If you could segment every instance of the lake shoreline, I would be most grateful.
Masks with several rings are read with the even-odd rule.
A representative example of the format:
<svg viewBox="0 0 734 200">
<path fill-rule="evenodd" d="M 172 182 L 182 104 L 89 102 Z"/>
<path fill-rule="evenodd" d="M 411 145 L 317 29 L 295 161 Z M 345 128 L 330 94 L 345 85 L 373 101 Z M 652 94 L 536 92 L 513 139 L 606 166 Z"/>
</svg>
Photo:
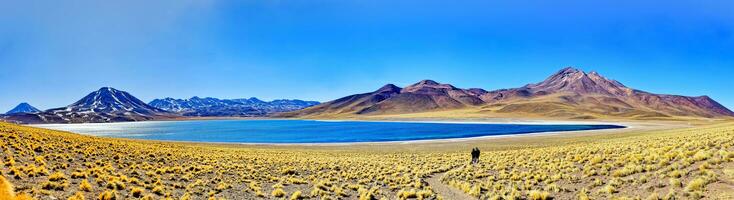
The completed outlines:
<svg viewBox="0 0 734 200">
<path fill-rule="evenodd" d="M 384 119 L 376 120 L 341 119 L 333 120 L 314 119 L 272 118 L 211 118 L 203 121 L 212 120 L 228 121 L 253 120 L 294 120 L 324 122 L 368 122 L 391 123 L 423 123 L 446 124 L 482 124 L 515 125 L 602 125 L 623 126 L 621 127 L 604 128 L 585 130 L 572 130 L 562 131 L 548 130 L 508 133 L 501 133 L 494 135 L 470 136 L 466 136 L 443 138 L 415 139 L 403 140 L 399 139 L 382 141 L 316 142 L 231 142 L 209 141 L 191 141 L 171 139 L 151 139 L 139 138 L 129 137 L 113 137 L 106 135 L 96 135 L 97 137 L 116 138 L 120 138 L 166 142 L 198 143 L 217 144 L 230 144 L 252 146 L 335 146 L 358 145 L 370 145 L 411 144 L 439 143 L 454 142 L 461 142 L 487 140 L 510 137 L 528 137 L 563 134 L 590 132 L 600 132 L 611 131 L 618 132 L 634 128 L 637 124 L 622 122 L 598 121 L 547 120 L 537 120 L 495 119 L 489 120 L 485 119 L 479 120 L 475 119 L 471 120 L 463 119 L 411 119 L 389 120 Z M 141 122 L 117 122 L 113 124 L 121 124 L 138 123 L 142 124 L 151 123 L 158 123 L 163 121 L 143 121 Z M 48 128 L 55 124 L 43 124 L 41 125 L 32 125 L 33 127 Z M 95 135 L 76 131 L 67 131 L 83 135 Z M 184 120 L 187 121 L 199 121 L 197 120 Z M 174 122 L 179 120 L 164 122 Z"/>
</svg>

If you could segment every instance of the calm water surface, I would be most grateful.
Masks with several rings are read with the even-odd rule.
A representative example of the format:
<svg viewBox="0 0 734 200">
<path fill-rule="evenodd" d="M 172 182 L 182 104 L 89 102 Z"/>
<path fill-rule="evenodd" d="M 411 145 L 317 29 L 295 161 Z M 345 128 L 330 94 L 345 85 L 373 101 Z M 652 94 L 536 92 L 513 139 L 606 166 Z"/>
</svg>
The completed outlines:
<svg viewBox="0 0 734 200">
<path fill-rule="evenodd" d="M 316 121 L 310 120 L 205 120 L 201 121 L 171 121 L 88 124 L 62 124 L 36 125 L 40 127 L 67 131 L 98 136 L 158 140 L 206 142 L 251 143 L 322 143 L 399 141 L 456 138 L 547 132 L 623 128 L 615 125 L 574 125 L 570 124 L 556 125 L 485 124 L 475 123 L 445 123 L 411 122 Z"/>
</svg>

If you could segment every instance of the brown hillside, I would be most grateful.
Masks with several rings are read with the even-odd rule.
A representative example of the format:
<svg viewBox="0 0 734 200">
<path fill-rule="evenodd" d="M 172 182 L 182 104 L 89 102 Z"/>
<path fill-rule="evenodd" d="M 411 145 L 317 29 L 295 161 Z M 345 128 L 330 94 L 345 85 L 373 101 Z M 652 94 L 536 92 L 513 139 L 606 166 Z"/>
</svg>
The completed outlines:
<svg viewBox="0 0 734 200">
<path fill-rule="evenodd" d="M 459 110 L 480 113 L 487 117 L 504 116 L 508 114 L 557 118 L 578 119 L 603 118 L 652 119 L 683 117 L 690 118 L 725 118 L 734 116 L 733 112 L 707 96 L 692 97 L 676 95 L 656 94 L 630 88 L 619 82 L 605 77 L 595 72 L 589 73 L 570 67 L 561 70 L 539 83 L 528 84 L 523 87 L 490 91 L 475 88 L 463 89 L 429 80 L 424 80 L 403 88 L 389 84 L 373 92 L 348 96 L 309 108 L 280 115 L 286 117 L 325 118 L 370 116 L 390 114 L 420 113 L 451 110 Z M 460 116 L 442 116 L 446 117 L 462 117 Z"/>
</svg>

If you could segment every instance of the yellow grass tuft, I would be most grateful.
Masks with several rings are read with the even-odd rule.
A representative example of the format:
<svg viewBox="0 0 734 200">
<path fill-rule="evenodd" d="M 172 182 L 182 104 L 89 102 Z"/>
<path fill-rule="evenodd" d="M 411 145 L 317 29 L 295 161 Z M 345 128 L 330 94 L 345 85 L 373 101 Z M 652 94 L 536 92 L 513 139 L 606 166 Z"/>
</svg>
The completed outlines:
<svg viewBox="0 0 734 200">
<path fill-rule="evenodd" d="M 280 197 L 284 197 L 286 195 L 285 191 L 281 188 L 277 188 L 273 190 L 271 194 L 272 194 L 272 196 L 280 198 Z"/>
<path fill-rule="evenodd" d="M 535 190 L 533 190 L 528 193 L 528 199 L 533 200 L 546 200 L 550 199 L 550 194 L 547 192 L 543 192 Z"/>
<path fill-rule="evenodd" d="M 617 192 L 616 188 L 614 186 L 610 185 L 607 185 L 603 187 L 598 191 L 601 193 L 609 194 L 610 195 Z"/>
<path fill-rule="evenodd" d="M 61 181 L 66 179 L 66 178 L 63 172 L 55 172 L 55 173 L 49 176 L 49 180 L 52 181 Z"/>
<path fill-rule="evenodd" d="M 130 194 L 134 197 L 139 198 L 143 196 L 143 193 L 145 189 L 143 188 L 137 187 L 135 187 L 131 189 Z"/>
<path fill-rule="evenodd" d="M 84 200 L 85 198 L 82 192 L 77 192 L 73 195 L 71 196 L 66 200 Z"/>
<path fill-rule="evenodd" d="M 704 186 L 709 182 L 703 178 L 696 178 L 688 183 L 685 188 L 686 191 L 692 192 L 699 191 L 703 190 Z"/>
<path fill-rule="evenodd" d="M 580 191 L 579 192 L 577 198 L 579 200 L 590 200 L 589 196 L 588 195 L 586 190 L 584 189 Z"/>
<path fill-rule="evenodd" d="M 157 186 L 153 188 L 152 191 L 153 193 L 158 195 L 162 195 L 164 194 L 164 190 L 163 186 Z"/>
<path fill-rule="evenodd" d="M 669 184 L 674 187 L 682 187 L 682 184 L 680 180 L 676 178 L 672 178 L 669 180 Z"/>
<path fill-rule="evenodd" d="M 118 200 L 116 192 L 109 190 L 107 190 L 99 194 L 98 200 Z"/>
<path fill-rule="evenodd" d="M 305 198 L 302 194 L 303 193 L 299 190 L 294 192 L 293 192 L 292 196 L 291 194 L 290 200 L 299 200 Z"/>
</svg>

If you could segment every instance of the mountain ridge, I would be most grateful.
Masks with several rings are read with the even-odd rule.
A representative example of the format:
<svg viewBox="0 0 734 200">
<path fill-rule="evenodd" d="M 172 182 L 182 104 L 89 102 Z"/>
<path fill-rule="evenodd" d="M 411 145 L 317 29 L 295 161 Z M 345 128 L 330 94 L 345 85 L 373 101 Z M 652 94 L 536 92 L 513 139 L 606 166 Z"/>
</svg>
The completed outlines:
<svg viewBox="0 0 734 200">
<path fill-rule="evenodd" d="M 241 117 L 260 117 L 275 113 L 292 111 L 308 107 L 319 104 L 319 102 L 294 99 L 278 99 L 271 101 L 264 101 L 254 97 L 249 98 L 231 99 L 221 99 L 210 97 L 199 98 L 197 95 L 188 99 L 176 99 L 168 97 L 161 99 L 153 99 L 148 105 L 164 110 L 186 116 L 213 117 L 228 117 L 232 116 Z"/>
<path fill-rule="evenodd" d="M 32 124 L 39 123 L 93 123 L 161 120 L 179 119 L 187 117 L 263 117 L 273 113 L 291 111 L 315 105 L 320 102 L 291 99 L 278 99 L 270 101 L 264 101 L 256 98 L 226 99 L 220 99 L 208 97 L 203 98 L 196 96 L 186 100 L 169 98 L 155 99 L 150 104 L 146 103 L 127 92 L 110 87 L 103 87 L 95 91 L 91 92 L 68 106 L 40 111 L 13 112 L 8 114 L 0 115 L 0 120 L 18 123 Z M 22 103 L 18 106 L 24 110 L 28 107 L 33 108 L 29 105 Z"/>
<path fill-rule="evenodd" d="M 457 118 L 464 116 L 483 117 L 500 117 L 582 119 L 614 118 L 629 119 L 720 118 L 734 118 L 733 112 L 708 96 L 688 96 L 665 94 L 657 94 L 628 87 L 620 82 L 603 76 L 595 71 L 587 73 L 571 66 L 560 70 L 541 81 L 516 88 L 501 89 L 489 91 L 479 88 L 464 89 L 431 80 L 422 80 L 402 88 L 393 84 L 387 84 L 372 92 L 351 95 L 323 103 L 299 100 L 282 100 L 264 101 L 256 98 L 226 99 L 193 97 L 188 99 L 162 98 L 146 103 L 126 92 L 109 87 L 103 87 L 64 107 L 40 111 L 23 102 L 17 106 L 27 111 L 0 115 L 1 120 L 25 123 L 91 123 L 175 119 L 183 117 L 254 117 L 347 118 L 366 116 L 391 116 L 407 114 L 426 113 L 430 116 Z"/>
<path fill-rule="evenodd" d="M 422 80 L 399 90 L 397 86 L 388 84 L 373 92 L 352 95 L 301 110 L 278 115 L 284 117 L 322 118 L 390 115 L 455 110 L 465 110 L 477 116 L 506 116 L 510 114 L 557 118 L 580 119 L 607 118 L 656 119 L 681 117 L 710 118 L 733 117 L 734 113 L 706 95 L 693 97 L 679 95 L 657 94 L 631 88 L 614 79 L 609 79 L 594 71 L 588 73 L 572 67 L 566 67 L 554 73 L 542 81 L 525 85 L 521 87 L 489 91 L 478 88 L 461 89 L 449 84 L 444 84 L 431 80 Z"/>
</svg>

